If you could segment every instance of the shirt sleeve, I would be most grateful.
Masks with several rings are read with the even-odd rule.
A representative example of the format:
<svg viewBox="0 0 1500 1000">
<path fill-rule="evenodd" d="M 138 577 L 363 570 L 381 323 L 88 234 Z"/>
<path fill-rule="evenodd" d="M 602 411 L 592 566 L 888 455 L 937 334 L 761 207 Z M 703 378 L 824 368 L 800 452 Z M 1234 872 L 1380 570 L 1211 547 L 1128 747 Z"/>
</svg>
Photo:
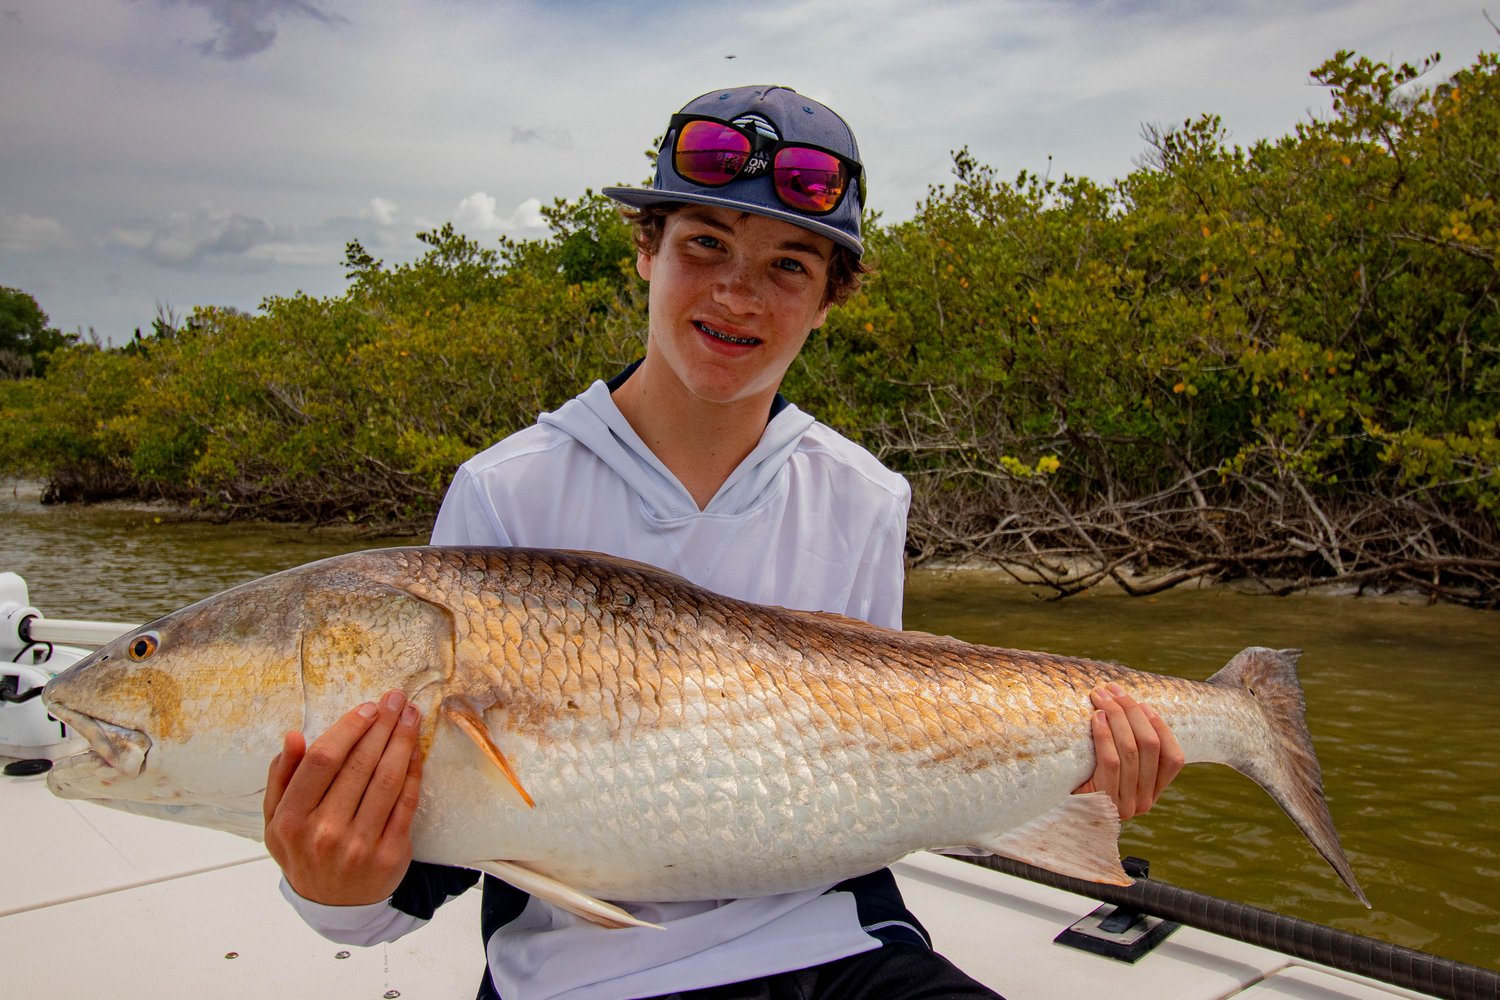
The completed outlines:
<svg viewBox="0 0 1500 1000">
<path fill-rule="evenodd" d="M 478 881 L 479 873 L 474 870 L 414 862 L 391 898 L 377 903 L 348 906 L 333 906 L 315 902 L 300 896 L 283 876 L 280 887 L 282 894 L 306 923 L 324 938 L 343 944 L 366 946 L 393 941 L 428 922 L 438 906 L 473 886 Z"/>
<path fill-rule="evenodd" d="M 890 509 L 862 558 L 854 589 L 856 599 L 851 614 L 877 625 L 897 629 L 901 628 L 905 577 L 905 543 L 907 515 L 910 503 L 910 489 L 903 479 L 901 493 L 893 498 Z"/>
<path fill-rule="evenodd" d="M 441 504 L 431 535 L 431 545 L 474 545 L 509 546 L 513 544 L 496 510 L 467 466 L 460 466 Z"/>
</svg>

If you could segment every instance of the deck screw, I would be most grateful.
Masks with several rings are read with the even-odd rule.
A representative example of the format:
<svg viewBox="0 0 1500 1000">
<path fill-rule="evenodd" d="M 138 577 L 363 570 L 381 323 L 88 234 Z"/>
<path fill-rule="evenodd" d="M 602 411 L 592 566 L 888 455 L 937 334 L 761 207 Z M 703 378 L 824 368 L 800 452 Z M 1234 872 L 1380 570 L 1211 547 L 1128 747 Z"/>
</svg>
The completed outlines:
<svg viewBox="0 0 1500 1000">
<path fill-rule="evenodd" d="M 337 959 L 346 959 L 350 957 L 350 952 L 345 950 L 346 951 L 340 951 L 335 953 L 334 958 Z"/>
<path fill-rule="evenodd" d="M 382 996 L 387 1000 L 395 1000 L 401 996 L 399 990 L 392 989 L 385 992 Z"/>
<path fill-rule="evenodd" d="M 231 951 L 225 954 L 224 958 L 230 960 L 235 959 L 240 956 L 238 952 Z"/>
</svg>

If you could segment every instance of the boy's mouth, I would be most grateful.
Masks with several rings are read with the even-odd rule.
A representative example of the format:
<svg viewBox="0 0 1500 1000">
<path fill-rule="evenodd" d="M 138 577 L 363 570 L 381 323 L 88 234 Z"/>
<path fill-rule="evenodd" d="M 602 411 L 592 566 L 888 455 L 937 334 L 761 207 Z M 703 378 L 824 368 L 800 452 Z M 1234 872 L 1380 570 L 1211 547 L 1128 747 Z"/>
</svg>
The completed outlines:
<svg viewBox="0 0 1500 1000">
<path fill-rule="evenodd" d="M 717 329 L 701 321 L 694 321 L 694 326 L 703 334 L 729 344 L 745 346 L 753 346 L 761 342 L 758 338 L 748 337 L 738 337 Z"/>
</svg>

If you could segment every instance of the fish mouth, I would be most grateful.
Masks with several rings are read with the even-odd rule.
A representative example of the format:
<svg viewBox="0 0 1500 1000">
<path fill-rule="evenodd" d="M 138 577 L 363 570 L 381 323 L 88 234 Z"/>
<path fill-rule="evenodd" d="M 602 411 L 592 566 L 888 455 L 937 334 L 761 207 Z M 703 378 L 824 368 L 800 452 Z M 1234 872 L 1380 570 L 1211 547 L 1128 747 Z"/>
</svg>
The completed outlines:
<svg viewBox="0 0 1500 1000">
<path fill-rule="evenodd" d="M 52 716 L 86 740 L 90 748 L 64 759 L 72 767 L 90 764 L 91 758 L 96 759 L 118 773 L 120 777 L 135 778 L 141 773 L 152 745 L 150 738 L 141 731 L 122 726 L 53 704 L 47 704 L 47 710 Z"/>
</svg>

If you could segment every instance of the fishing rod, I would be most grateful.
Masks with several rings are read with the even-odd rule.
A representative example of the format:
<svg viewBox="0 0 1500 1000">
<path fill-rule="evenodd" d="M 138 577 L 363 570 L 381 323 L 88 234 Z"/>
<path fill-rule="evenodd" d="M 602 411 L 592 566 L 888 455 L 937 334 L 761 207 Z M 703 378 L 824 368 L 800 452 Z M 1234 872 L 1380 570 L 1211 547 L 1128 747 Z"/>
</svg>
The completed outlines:
<svg viewBox="0 0 1500 1000">
<path fill-rule="evenodd" d="M 1073 878 L 1000 856 L 955 856 L 958 860 L 1250 944 L 1447 1000 L 1500 1000 L 1500 972 L 1296 918 L 1142 877 L 1131 886 L 1115 886 Z"/>
</svg>

